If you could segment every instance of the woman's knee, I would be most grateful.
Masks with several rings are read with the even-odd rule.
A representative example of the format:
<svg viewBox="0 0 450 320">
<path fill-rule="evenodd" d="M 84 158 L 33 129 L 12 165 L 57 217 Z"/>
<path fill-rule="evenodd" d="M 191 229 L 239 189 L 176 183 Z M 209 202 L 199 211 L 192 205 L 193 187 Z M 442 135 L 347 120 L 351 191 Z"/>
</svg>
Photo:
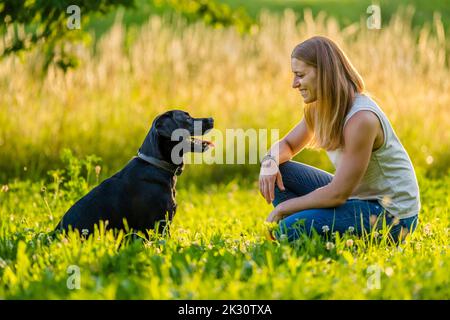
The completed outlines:
<svg viewBox="0 0 450 320">
<path fill-rule="evenodd" d="M 295 164 L 291 161 L 287 161 L 285 162 L 280 164 L 279 166 L 279 170 L 282 176 L 282 177 L 290 175 L 295 169 Z"/>
</svg>

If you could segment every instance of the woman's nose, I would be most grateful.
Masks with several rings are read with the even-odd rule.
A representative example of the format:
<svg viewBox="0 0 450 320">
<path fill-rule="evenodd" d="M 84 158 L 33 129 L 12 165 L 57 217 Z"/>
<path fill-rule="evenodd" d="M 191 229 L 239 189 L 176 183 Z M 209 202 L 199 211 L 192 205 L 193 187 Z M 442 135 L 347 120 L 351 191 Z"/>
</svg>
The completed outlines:
<svg viewBox="0 0 450 320">
<path fill-rule="evenodd" d="M 292 86 L 293 88 L 297 88 L 300 87 L 300 80 L 296 78 L 294 78 Z"/>
</svg>

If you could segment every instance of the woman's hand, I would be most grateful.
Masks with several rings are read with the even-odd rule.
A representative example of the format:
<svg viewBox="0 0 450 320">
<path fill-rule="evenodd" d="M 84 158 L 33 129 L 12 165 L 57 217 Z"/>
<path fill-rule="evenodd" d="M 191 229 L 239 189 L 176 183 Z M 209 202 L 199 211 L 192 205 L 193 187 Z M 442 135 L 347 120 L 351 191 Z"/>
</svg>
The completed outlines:
<svg viewBox="0 0 450 320">
<path fill-rule="evenodd" d="M 285 190 L 283 183 L 281 174 L 275 160 L 269 158 L 262 162 L 261 167 L 259 179 L 259 184 L 260 192 L 269 205 L 274 199 L 274 194 L 275 182 L 279 189 L 283 191 Z"/>
<path fill-rule="evenodd" d="M 282 207 L 282 203 L 273 209 L 266 220 L 269 223 L 277 223 L 281 220 L 290 215 L 284 212 Z"/>
</svg>

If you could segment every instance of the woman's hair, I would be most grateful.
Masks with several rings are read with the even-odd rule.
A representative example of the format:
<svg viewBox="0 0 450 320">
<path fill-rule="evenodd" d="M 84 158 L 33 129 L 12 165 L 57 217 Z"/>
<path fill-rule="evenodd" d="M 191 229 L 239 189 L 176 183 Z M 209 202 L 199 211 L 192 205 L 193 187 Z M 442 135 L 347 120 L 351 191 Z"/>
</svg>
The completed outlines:
<svg viewBox="0 0 450 320">
<path fill-rule="evenodd" d="M 308 146 L 323 148 L 327 150 L 333 150 L 344 146 L 343 128 L 345 117 L 350 109 L 356 92 L 361 94 L 364 90 L 364 81 L 339 46 L 329 39 L 321 36 L 315 36 L 297 45 L 293 51 L 291 57 L 303 61 L 303 62 L 316 68 L 317 78 L 317 100 L 305 106 L 304 115 L 307 125 L 314 133 L 313 138 Z"/>
</svg>

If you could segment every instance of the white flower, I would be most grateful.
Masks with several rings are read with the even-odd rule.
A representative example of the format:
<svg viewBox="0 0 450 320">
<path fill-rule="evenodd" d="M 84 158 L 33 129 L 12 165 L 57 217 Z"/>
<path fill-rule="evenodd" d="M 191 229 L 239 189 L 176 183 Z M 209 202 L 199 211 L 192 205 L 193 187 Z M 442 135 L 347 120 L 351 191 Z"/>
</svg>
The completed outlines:
<svg viewBox="0 0 450 320">
<path fill-rule="evenodd" d="M 346 246 L 349 247 L 353 246 L 353 242 L 354 243 L 352 239 L 348 239 L 346 242 Z"/>
<path fill-rule="evenodd" d="M 330 242 L 327 242 L 326 245 L 326 249 L 328 250 L 332 250 L 334 247 L 335 246 L 334 243 Z"/>
<path fill-rule="evenodd" d="M 89 230 L 87 229 L 82 229 L 81 233 L 82 233 L 83 236 L 87 236 L 89 234 Z"/>
<path fill-rule="evenodd" d="M 322 228 L 322 232 L 326 233 L 326 231 L 327 233 L 330 229 L 328 225 L 324 225 Z"/>
<path fill-rule="evenodd" d="M 351 225 L 348 229 L 348 230 L 350 233 L 354 232 L 354 227 L 352 226 Z"/>
<path fill-rule="evenodd" d="M 426 224 L 423 228 L 424 234 L 428 236 L 431 236 L 432 234 L 432 228 L 430 223 Z"/>
</svg>

